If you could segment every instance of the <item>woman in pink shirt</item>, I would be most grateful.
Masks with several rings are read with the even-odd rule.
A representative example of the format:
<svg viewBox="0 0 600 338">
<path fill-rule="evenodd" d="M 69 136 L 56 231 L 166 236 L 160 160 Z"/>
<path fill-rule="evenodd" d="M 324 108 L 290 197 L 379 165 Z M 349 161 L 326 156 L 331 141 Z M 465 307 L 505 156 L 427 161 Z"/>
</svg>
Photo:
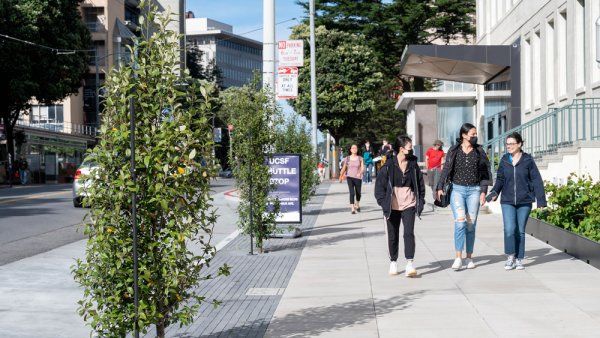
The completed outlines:
<svg viewBox="0 0 600 338">
<path fill-rule="evenodd" d="M 358 152 L 358 148 L 356 144 L 353 144 L 350 149 L 350 155 L 344 160 L 342 169 L 340 175 L 340 183 L 341 183 L 345 174 L 346 174 L 350 195 L 350 201 L 351 213 L 355 215 L 358 210 L 360 213 L 360 208 L 359 204 L 361 197 L 361 191 L 362 177 L 364 170 L 363 158 L 357 154 Z"/>
</svg>

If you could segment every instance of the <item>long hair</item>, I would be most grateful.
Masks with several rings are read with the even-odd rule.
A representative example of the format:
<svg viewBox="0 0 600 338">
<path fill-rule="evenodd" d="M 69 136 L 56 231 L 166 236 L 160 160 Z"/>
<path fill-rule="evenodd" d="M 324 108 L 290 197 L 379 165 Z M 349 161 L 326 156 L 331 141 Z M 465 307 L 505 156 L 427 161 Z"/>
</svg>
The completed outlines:
<svg viewBox="0 0 600 338">
<path fill-rule="evenodd" d="M 399 149 L 405 147 L 407 143 L 412 143 L 412 139 L 408 136 L 406 135 L 401 135 L 396 138 L 394 145 L 394 149 L 392 149 L 396 152 L 399 152 Z"/>
<path fill-rule="evenodd" d="M 458 138 L 456 140 L 457 143 L 460 144 L 462 143 L 462 135 L 464 134 L 468 134 L 468 132 L 472 129 L 476 129 L 476 128 L 473 124 L 466 122 L 468 123 L 464 123 L 461 127 L 458 134 Z"/>
</svg>

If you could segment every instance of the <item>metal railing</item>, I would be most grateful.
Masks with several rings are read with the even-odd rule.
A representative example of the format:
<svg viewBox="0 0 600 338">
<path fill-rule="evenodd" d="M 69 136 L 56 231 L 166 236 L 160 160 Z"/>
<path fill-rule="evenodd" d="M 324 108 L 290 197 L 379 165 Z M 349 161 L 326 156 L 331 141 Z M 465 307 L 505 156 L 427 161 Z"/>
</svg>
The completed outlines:
<svg viewBox="0 0 600 338">
<path fill-rule="evenodd" d="M 560 148 L 569 146 L 578 141 L 590 141 L 600 139 L 600 98 L 587 98 L 585 99 L 576 99 L 569 105 L 559 108 L 552 108 L 545 114 L 501 134 L 483 144 L 484 148 L 488 154 L 494 172 L 502 156 L 506 151 L 505 141 L 507 136 L 514 132 L 520 133 L 524 141 L 523 150 L 535 158 L 556 153 Z"/>
<path fill-rule="evenodd" d="M 39 129 L 66 134 L 79 135 L 85 136 L 96 137 L 97 135 L 97 131 L 96 127 L 92 126 L 78 124 L 66 122 L 56 123 L 39 123 L 31 122 L 23 120 L 18 120 L 16 125 L 23 127 Z"/>
</svg>

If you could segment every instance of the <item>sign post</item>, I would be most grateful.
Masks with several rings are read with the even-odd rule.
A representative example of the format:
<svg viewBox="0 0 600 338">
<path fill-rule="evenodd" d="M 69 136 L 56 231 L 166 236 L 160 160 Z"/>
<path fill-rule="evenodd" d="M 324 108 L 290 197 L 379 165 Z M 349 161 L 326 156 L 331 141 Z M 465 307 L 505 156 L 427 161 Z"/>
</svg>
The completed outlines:
<svg viewBox="0 0 600 338">
<path fill-rule="evenodd" d="M 277 198 L 280 204 L 280 210 L 276 222 L 280 224 L 285 223 L 293 223 L 297 224 L 302 223 L 301 178 L 301 155 L 297 154 L 275 154 L 267 159 L 269 168 L 269 172 L 271 176 L 271 183 L 276 185 L 276 189 L 270 193 L 270 197 Z"/>
<path fill-rule="evenodd" d="M 277 100 L 296 99 L 298 96 L 298 67 L 278 67 L 278 76 L 276 88 L 277 88 Z"/>
</svg>

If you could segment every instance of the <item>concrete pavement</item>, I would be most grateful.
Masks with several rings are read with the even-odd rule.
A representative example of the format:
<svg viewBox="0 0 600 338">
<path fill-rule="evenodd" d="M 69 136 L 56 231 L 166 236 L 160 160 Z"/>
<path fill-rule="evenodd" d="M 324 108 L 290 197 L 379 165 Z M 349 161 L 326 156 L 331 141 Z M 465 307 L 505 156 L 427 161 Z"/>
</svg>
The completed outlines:
<svg viewBox="0 0 600 338">
<path fill-rule="evenodd" d="M 419 274 L 418 278 L 388 275 L 389 264 L 386 238 L 382 214 L 373 197 L 373 185 L 364 186 L 362 206 L 363 212 L 351 216 L 348 207 L 347 185 L 333 183 L 294 273 L 285 291 L 267 331 L 267 337 L 474 337 L 600 337 L 600 271 L 531 237 L 527 237 L 525 271 L 504 271 L 502 222 L 500 215 L 482 214 L 479 218 L 475 248 L 476 269 L 456 272 L 450 269 L 453 261 L 453 229 L 452 218 L 447 209 L 426 213 L 416 226 L 417 247 L 415 261 Z M 399 260 L 399 267 L 404 268 L 405 260 Z M 400 254 L 404 250 L 400 239 Z"/>
</svg>

